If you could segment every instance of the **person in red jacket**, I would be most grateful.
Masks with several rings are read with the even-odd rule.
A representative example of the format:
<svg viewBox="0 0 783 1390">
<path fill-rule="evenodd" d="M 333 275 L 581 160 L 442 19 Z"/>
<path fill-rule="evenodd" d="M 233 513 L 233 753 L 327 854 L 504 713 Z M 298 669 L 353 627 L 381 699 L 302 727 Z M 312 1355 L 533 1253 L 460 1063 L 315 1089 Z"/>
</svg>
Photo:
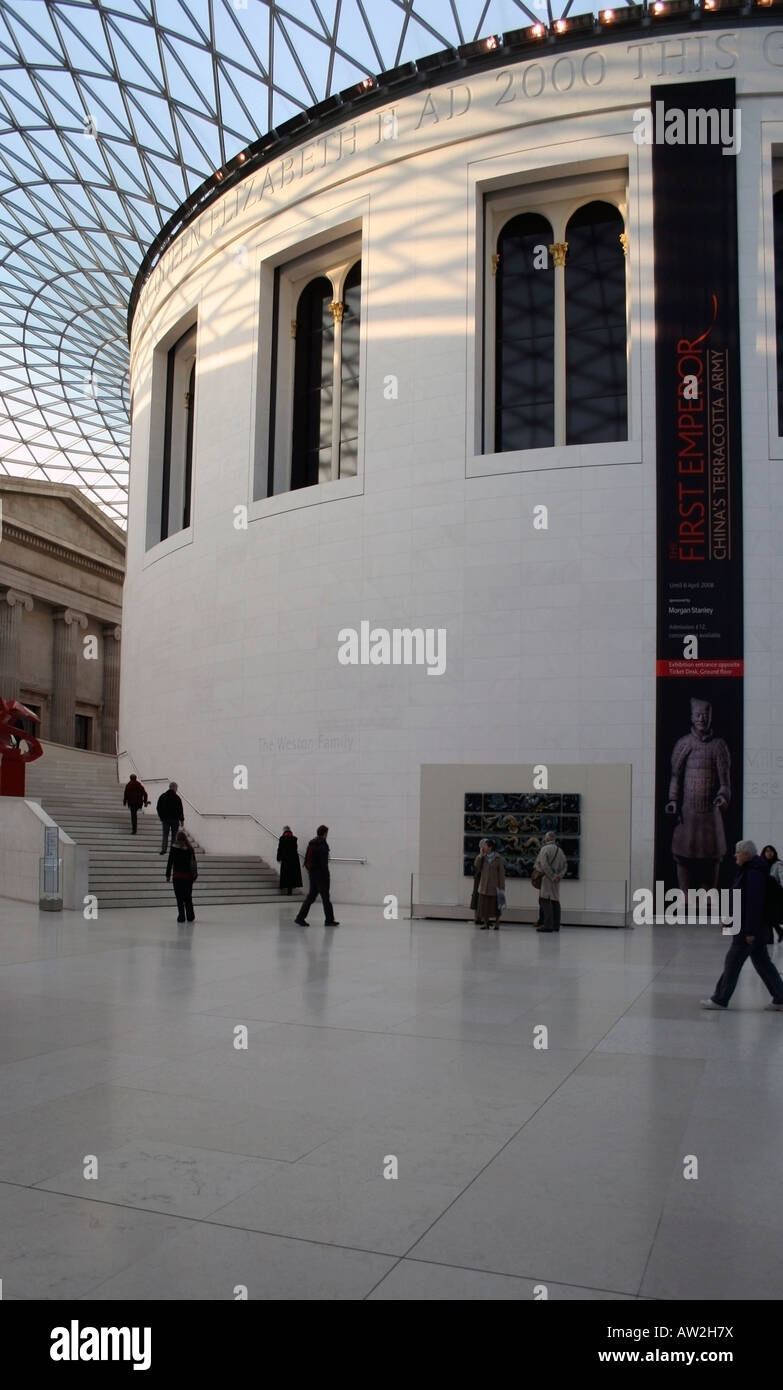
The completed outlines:
<svg viewBox="0 0 783 1390">
<path fill-rule="evenodd" d="M 137 815 L 140 807 L 149 805 L 149 799 L 145 788 L 135 773 L 130 775 L 130 779 L 125 786 L 123 804 L 128 806 L 130 811 L 132 829 L 131 833 L 135 835 L 137 831 Z"/>
</svg>

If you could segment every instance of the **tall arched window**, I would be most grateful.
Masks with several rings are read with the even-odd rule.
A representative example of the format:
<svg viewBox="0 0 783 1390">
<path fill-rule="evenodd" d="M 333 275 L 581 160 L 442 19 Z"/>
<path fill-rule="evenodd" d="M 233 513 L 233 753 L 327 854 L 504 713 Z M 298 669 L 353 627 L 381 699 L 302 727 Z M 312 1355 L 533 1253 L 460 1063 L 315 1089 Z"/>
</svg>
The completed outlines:
<svg viewBox="0 0 783 1390">
<path fill-rule="evenodd" d="M 567 256 L 565 267 L 566 391 L 566 444 L 582 444 L 607 442 L 627 438 L 627 349 L 625 259 L 620 237 L 624 229 L 622 216 L 614 205 L 595 200 L 579 208 L 568 221 L 566 230 Z"/>
<path fill-rule="evenodd" d="M 344 307 L 341 326 L 342 345 L 340 374 L 341 390 L 339 413 L 340 422 L 339 477 L 353 476 L 357 475 L 359 424 L 359 372 L 360 350 L 361 272 L 361 263 L 357 262 L 348 273 L 343 290 L 343 301 Z"/>
<path fill-rule="evenodd" d="M 626 204 L 627 173 L 620 169 L 601 173 L 591 171 L 566 179 L 542 179 L 523 188 L 503 188 L 485 197 L 486 284 L 493 291 L 485 295 L 485 342 L 482 447 L 499 452 L 620 441 L 628 438 L 627 240 L 622 210 Z"/>
<path fill-rule="evenodd" d="M 554 277 L 548 250 L 553 238 L 551 224 L 537 213 L 525 213 L 514 217 L 503 226 L 497 241 L 496 281 L 495 440 L 497 451 L 551 446 L 555 442 L 554 385 Z"/>
<path fill-rule="evenodd" d="M 773 195 L 774 239 L 776 328 L 777 361 L 778 434 L 783 437 L 783 189 Z"/>
<path fill-rule="evenodd" d="M 273 284 L 262 277 L 261 329 L 269 312 L 273 323 L 269 408 L 269 448 L 266 457 L 258 460 L 254 495 L 259 496 L 261 477 L 266 497 L 358 476 L 359 457 L 361 302 L 361 237 L 353 233 L 275 269 Z M 262 298 L 272 287 L 272 296 L 265 311 Z"/>
<path fill-rule="evenodd" d="M 335 328 L 330 306 L 333 301 L 332 284 L 326 277 L 319 277 L 308 284 L 299 297 L 296 320 L 291 486 L 292 490 L 324 481 L 331 477 L 333 404 L 334 396 L 333 375 Z"/>
<path fill-rule="evenodd" d="M 160 541 L 190 526 L 193 462 L 193 430 L 195 406 L 195 368 L 197 327 L 194 323 L 169 350 L 167 360 L 165 415 L 160 520 Z"/>
</svg>

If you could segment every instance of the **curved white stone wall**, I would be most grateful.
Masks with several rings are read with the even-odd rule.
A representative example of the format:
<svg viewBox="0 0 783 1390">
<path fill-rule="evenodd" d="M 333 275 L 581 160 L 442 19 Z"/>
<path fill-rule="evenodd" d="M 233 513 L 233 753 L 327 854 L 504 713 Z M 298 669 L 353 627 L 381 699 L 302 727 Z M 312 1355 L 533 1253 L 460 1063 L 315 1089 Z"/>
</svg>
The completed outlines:
<svg viewBox="0 0 783 1390">
<path fill-rule="evenodd" d="M 199 809 L 253 814 L 276 832 L 288 821 L 305 841 L 324 819 L 335 855 L 369 862 L 334 867 L 334 899 L 378 903 L 387 892 L 408 900 L 410 873 L 420 874 L 420 768 L 430 764 L 632 765 L 631 886 L 648 884 L 652 871 L 655 692 L 655 472 L 651 149 L 633 142 L 633 111 L 649 103 L 650 83 L 736 77 L 742 120 L 739 184 L 744 445 L 746 632 L 746 834 L 782 841 L 781 659 L 774 605 L 783 583 L 779 528 L 783 447 L 776 429 L 771 201 L 773 151 L 783 138 L 783 29 L 760 27 L 606 42 L 568 53 L 544 50 L 501 71 L 459 75 L 315 137 L 228 192 L 173 244 L 141 293 L 132 338 L 133 440 L 124 623 L 121 740 L 143 775 L 174 777 Z M 627 168 L 630 334 L 629 443 L 484 455 L 478 450 L 483 195 L 526 180 Z M 253 467 L 266 468 L 270 266 L 360 227 L 362 238 L 362 354 L 359 477 L 254 502 Z M 199 322 L 192 525 L 146 550 L 147 469 L 154 450 L 153 354 L 196 310 Z M 447 667 L 438 677 L 417 666 L 345 666 L 338 661 L 338 632 L 366 621 L 374 626 L 446 629 Z M 600 911 L 618 905 L 599 886 L 609 875 L 585 856 L 580 883 L 566 885 L 565 905 Z M 454 872 L 413 896 L 439 902 L 468 900 L 459 843 L 447 847 Z M 549 508 L 549 530 L 535 530 L 533 508 Z M 248 789 L 234 786 L 239 766 L 247 767 Z"/>
</svg>

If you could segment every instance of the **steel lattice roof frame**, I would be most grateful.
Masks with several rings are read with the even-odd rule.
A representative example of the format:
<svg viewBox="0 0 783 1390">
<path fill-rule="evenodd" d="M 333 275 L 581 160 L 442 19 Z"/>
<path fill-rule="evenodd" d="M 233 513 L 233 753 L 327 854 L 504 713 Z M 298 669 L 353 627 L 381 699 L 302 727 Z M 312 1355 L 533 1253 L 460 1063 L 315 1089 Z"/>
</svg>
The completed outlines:
<svg viewBox="0 0 783 1390">
<path fill-rule="evenodd" d="M 129 423 L 125 319 L 130 288 L 145 254 L 173 213 L 220 167 L 275 126 L 347 86 L 415 57 L 541 21 L 548 26 L 573 11 L 577 0 L 370 0 L 348 0 L 39 0 L 0 0 L 0 472 L 74 483 L 117 521 L 125 520 Z"/>
</svg>

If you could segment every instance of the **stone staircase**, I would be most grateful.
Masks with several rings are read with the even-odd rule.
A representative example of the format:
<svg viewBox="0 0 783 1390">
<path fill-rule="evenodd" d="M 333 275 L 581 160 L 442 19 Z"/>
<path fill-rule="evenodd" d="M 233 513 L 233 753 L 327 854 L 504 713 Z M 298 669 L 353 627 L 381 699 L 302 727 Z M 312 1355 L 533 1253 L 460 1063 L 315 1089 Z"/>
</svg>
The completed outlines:
<svg viewBox="0 0 783 1390">
<path fill-rule="evenodd" d="M 45 743 L 44 756 L 27 768 L 26 795 L 41 801 L 44 809 L 73 840 L 89 849 L 89 890 L 105 908 L 176 907 L 172 887 L 165 880 L 166 857 L 160 855 L 161 825 L 153 808 L 159 789 L 151 792 L 151 806 L 138 814 L 138 835 L 132 836 L 128 809 L 122 805 L 123 787 L 117 782 L 116 761 L 113 757 Z M 293 902 L 301 898 L 301 891 L 292 898 L 280 894 L 278 874 L 259 857 L 209 854 L 190 836 L 196 848 L 199 876 L 194 888 L 194 907 L 202 906 L 279 901 Z"/>
</svg>

